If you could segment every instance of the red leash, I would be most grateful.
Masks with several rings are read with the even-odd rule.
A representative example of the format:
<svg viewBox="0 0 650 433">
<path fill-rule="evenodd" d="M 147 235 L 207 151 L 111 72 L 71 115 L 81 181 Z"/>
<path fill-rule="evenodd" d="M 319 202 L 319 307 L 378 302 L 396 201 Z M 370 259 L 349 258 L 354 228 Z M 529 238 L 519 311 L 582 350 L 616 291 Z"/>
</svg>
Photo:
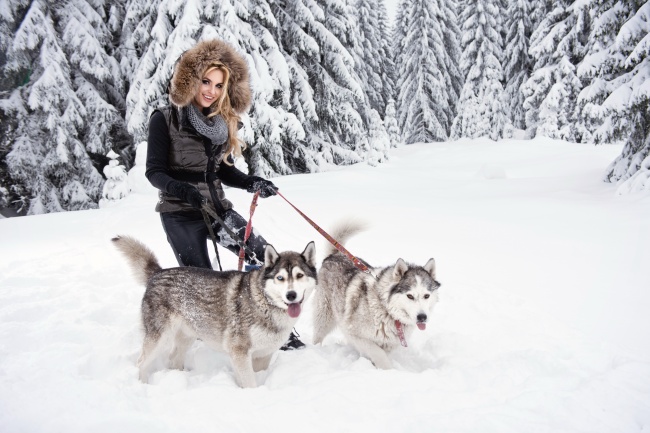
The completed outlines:
<svg viewBox="0 0 650 433">
<path fill-rule="evenodd" d="M 322 229 L 313 221 L 302 212 L 288 200 L 278 191 L 275 192 L 281 197 L 291 206 L 324 237 L 339 251 L 351 260 L 357 268 L 366 273 L 376 278 L 368 267 L 363 263 L 359 259 L 353 255 L 331 236 Z"/>
<path fill-rule="evenodd" d="M 400 342 L 403 347 L 408 347 L 408 346 L 402 326 L 401 322 L 399 320 L 395 320 L 395 322 L 394 322 L 398 335 Z"/>
<path fill-rule="evenodd" d="M 254 195 L 250 207 L 250 216 L 248 222 L 246 226 L 243 242 L 246 243 L 251 233 L 252 229 L 252 218 L 257 205 L 258 198 L 260 194 L 260 191 L 256 191 Z M 242 271 L 244 261 L 245 253 L 244 248 L 240 248 L 239 254 L 238 271 Z"/>
</svg>

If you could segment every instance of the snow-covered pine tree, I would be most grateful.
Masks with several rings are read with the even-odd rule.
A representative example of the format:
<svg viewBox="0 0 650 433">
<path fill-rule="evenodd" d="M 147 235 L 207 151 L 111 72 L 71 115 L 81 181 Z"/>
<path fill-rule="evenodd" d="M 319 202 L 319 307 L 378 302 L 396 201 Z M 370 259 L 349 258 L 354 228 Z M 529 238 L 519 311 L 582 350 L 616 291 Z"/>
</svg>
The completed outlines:
<svg viewBox="0 0 650 433">
<path fill-rule="evenodd" d="M 506 33 L 504 56 L 505 56 L 504 67 L 505 84 L 504 93 L 504 107 L 507 111 L 507 120 L 516 128 L 525 130 L 525 113 L 523 107 L 524 97 L 520 87 L 527 81 L 532 65 L 532 61 L 528 53 L 530 38 L 532 31 L 531 13 L 533 9 L 530 0 L 511 0 L 507 12 L 505 21 Z"/>
<path fill-rule="evenodd" d="M 350 164 L 364 160 L 368 157 L 375 161 L 374 154 L 383 152 L 381 144 L 369 142 L 370 114 L 368 110 L 368 99 L 362 87 L 361 80 L 355 71 L 354 59 L 351 53 L 355 48 L 358 38 L 358 28 L 353 22 L 353 15 L 344 0 L 315 0 L 313 6 L 317 7 L 312 10 L 318 23 L 311 29 L 320 49 L 320 57 L 313 66 L 309 64 L 305 65 L 310 77 L 310 82 L 315 91 L 316 110 L 319 120 L 318 136 L 322 143 L 329 143 L 332 161 L 338 165 Z"/>
<path fill-rule="evenodd" d="M 450 27 L 455 20 L 455 2 L 415 0 L 404 0 L 400 4 L 394 29 L 395 33 L 394 48 L 396 55 L 396 79 L 398 114 L 398 124 L 402 131 L 405 143 L 440 141 L 446 140 L 455 114 L 455 103 L 458 98 L 460 78 L 457 60 L 453 55 L 459 52 L 457 36 L 454 27 Z"/>
<path fill-rule="evenodd" d="M 128 179 L 126 170 L 124 166 L 120 164 L 119 155 L 112 150 L 110 150 L 106 156 L 109 160 L 109 164 L 104 167 L 103 171 L 106 177 L 102 192 L 102 197 L 99 201 L 99 207 L 108 206 L 117 202 L 128 195 L 130 191 Z"/>
<path fill-rule="evenodd" d="M 495 5 L 500 12 L 496 18 L 497 22 L 497 30 L 499 33 L 502 43 L 502 47 L 501 54 L 504 56 L 498 59 L 503 66 L 505 61 L 505 54 L 504 50 L 506 46 L 506 39 L 508 30 L 507 27 L 507 13 L 511 0 L 496 0 Z"/>
<path fill-rule="evenodd" d="M 594 132 L 603 124 L 604 112 L 601 105 L 608 95 L 607 79 L 611 78 L 617 63 L 616 56 L 603 55 L 613 49 L 617 33 L 620 29 L 623 23 L 629 19 L 633 13 L 622 14 L 614 11 L 613 6 L 622 7 L 620 0 L 591 0 L 589 7 L 593 18 L 591 32 L 585 50 L 586 56 L 577 68 L 578 76 L 585 85 L 578 97 L 576 112 L 577 124 L 578 129 L 585 142 L 595 141 Z"/>
<path fill-rule="evenodd" d="M 389 100 L 384 119 L 384 126 L 387 133 L 389 137 L 391 143 L 391 147 L 396 147 L 402 143 L 401 131 L 400 130 L 397 123 L 396 114 L 395 104 L 393 100 Z"/>
<path fill-rule="evenodd" d="M 357 0 L 354 8 L 359 34 L 359 38 L 352 53 L 355 59 L 355 69 L 361 81 L 362 86 L 369 100 L 370 107 L 378 112 L 383 118 L 388 101 L 386 97 L 391 95 L 394 85 L 389 71 L 391 58 L 388 42 L 384 37 L 385 25 L 380 16 L 380 11 L 385 9 L 384 0 Z"/>
<path fill-rule="evenodd" d="M 380 65 L 382 81 L 384 82 L 383 89 L 383 100 L 387 105 L 391 100 L 394 102 L 397 92 L 395 87 L 396 73 L 394 61 L 394 53 L 392 49 L 392 26 L 389 19 L 384 0 L 377 3 L 380 33 L 382 47 L 381 52 L 385 53 Z M 385 114 L 386 106 L 379 112 Z"/>
<path fill-rule="evenodd" d="M 113 39 L 113 32 L 109 25 L 109 21 L 119 19 L 119 10 L 124 8 L 124 3 L 118 2 L 107 3 L 103 0 L 69 0 L 59 14 L 59 20 L 63 25 L 61 31 L 62 47 L 71 65 L 71 76 L 76 93 L 84 108 L 82 123 L 79 139 L 84 145 L 96 168 L 100 171 L 107 163 L 106 154 L 112 149 L 121 150 L 128 158 L 134 151 L 124 120 L 125 107 L 123 82 L 119 64 L 114 54 L 117 43 Z"/>
<path fill-rule="evenodd" d="M 241 9 L 239 13 L 239 19 L 235 19 L 234 9 L 230 11 L 222 5 L 214 21 L 217 29 L 224 38 L 228 38 L 227 33 L 248 57 L 253 91 L 253 103 L 244 133 L 245 139 L 250 146 L 245 153 L 250 171 L 265 176 L 291 173 L 302 164 L 302 160 L 296 163 L 293 149 L 305 136 L 305 132 L 296 115 L 290 112 L 291 104 L 290 74 L 287 62 L 274 36 L 277 31 L 278 22 L 267 0 L 250 0 L 248 4 L 249 14 L 245 14 Z M 216 25 L 222 21 L 225 25 Z"/>
<path fill-rule="evenodd" d="M 465 137 L 473 138 L 487 136 L 493 140 L 502 138 L 506 120 L 503 99 L 503 87 L 501 82 L 503 75 L 500 59 L 503 59 L 502 44 L 497 17 L 501 13 L 499 0 L 465 0 L 462 4 L 461 18 L 463 35 L 462 46 L 463 51 L 460 64 L 465 80 L 458 104 L 458 114 L 454 120 L 451 136 L 454 139 Z"/>
<path fill-rule="evenodd" d="M 530 51 L 535 63 L 531 75 L 522 88 L 525 97 L 524 106 L 526 113 L 527 137 L 539 135 L 579 142 L 582 138 L 576 127 L 576 100 L 583 86 L 576 73 L 576 67 L 584 57 L 584 48 L 589 32 L 590 22 L 587 9 L 582 1 L 559 0 L 553 9 L 540 24 L 531 36 Z"/>
<path fill-rule="evenodd" d="M 341 0 L 340 9 L 335 15 L 333 20 L 334 24 L 331 31 L 340 41 L 350 54 L 352 61 L 351 78 L 358 83 L 362 91 L 361 95 L 355 95 L 355 109 L 359 114 L 362 128 L 366 131 L 359 137 L 361 141 L 357 142 L 354 151 L 370 164 L 374 165 L 387 159 L 389 146 L 385 146 L 390 140 L 381 121 L 377 122 L 376 115 L 381 116 L 378 109 L 373 108 L 369 97 L 368 90 L 375 90 L 365 84 L 366 80 L 360 75 L 359 70 L 366 75 L 369 71 L 359 66 L 366 63 L 365 54 L 366 47 L 361 46 L 362 41 L 367 41 L 362 33 L 363 29 L 359 22 L 359 17 L 356 13 L 358 4 L 355 0 Z M 380 61 L 376 63 L 377 67 L 382 68 L 383 64 L 389 53 L 384 51 L 380 38 L 374 51 L 378 51 Z M 384 83 L 379 80 L 380 91 L 374 94 L 382 101 L 377 105 L 380 110 L 385 110 L 385 103 L 383 99 L 383 91 Z M 377 29 L 375 33 L 379 38 L 381 29 L 378 10 L 373 14 Z M 381 72 L 370 71 L 370 73 L 381 80 Z M 383 0 L 379 0 L 375 6 L 378 9 L 379 3 L 383 4 Z M 325 1 L 326 11 L 332 10 Z"/>
<path fill-rule="evenodd" d="M 458 15 L 459 4 L 457 0 L 449 0 L 440 3 L 441 13 L 440 19 L 443 25 L 443 38 L 445 51 L 444 62 L 446 68 L 444 74 L 446 82 L 446 86 L 450 89 L 447 94 L 449 98 L 447 104 L 450 108 L 448 117 L 453 120 L 457 113 L 457 107 L 462 88 L 465 80 L 463 73 L 460 66 L 461 52 L 461 30 Z M 448 127 L 448 133 L 451 129 L 451 122 Z"/>
<path fill-rule="evenodd" d="M 19 200 L 21 196 L 25 194 L 20 185 L 15 184 L 9 173 L 6 163 L 6 156 L 12 148 L 15 137 L 18 120 L 16 114 L 18 109 L 23 106 L 19 93 L 14 90 L 29 81 L 29 70 L 19 66 L 14 59 L 13 66 L 8 65 L 9 60 L 7 56 L 13 43 L 13 36 L 20 23 L 20 19 L 28 5 L 29 0 L 5 0 L 0 11 L 0 209 L 8 209 L 15 200 Z"/>
<path fill-rule="evenodd" d="M 137 82 L 138 77 L 136 73 L 140 59 L 144 57 L 147 49 L 152 39 L 152 29 L 157 17 L 157 8 L 159 4 L 158 0 L 147 1 L 139 0 L 127 0 L 123 12 L 124 16 L 123 21 L 120 26 L 120 39 L 119 48 L 121 55 L 119 56 L 120 66 L 124 79 L 126 92 L 128 93 L 132 85 Z M 130 112 L 127 112 L 126 118 L 130 117 Z"/>
<path fill-rule="evenodd" d="M 370 109 L 369 141 L 372 145 L 369 147 L 367 155 L 364 156 L 368 164 L 373 166 L 386 161 L 391 145 L 390 139 L 380 115 L 376 110 Z"/>
<path fill-rule="evenodd" d="M 95 168 L 79 138 L 86 109 L 76 92 L 68 59 L 62 47 L 61 35 L 63 26 L 67 23 L 62 22 L 64 4 L 52 1 L 34 0 L 28 3 L 21 4 L 21 20 L 8 46 L 5 71 L 23 71 L 24 80 L 3 99 L 3 112 L 15 118 L 15 128 L 10 135 L 10 149 L 6 156 L 6 168 L 16 195 L 11 200 L 19 213 L 36 214 L 59 211 L 96 208 L 104 179 Z"/>
<path fill-rule="evenodd" d="M 536 0 L 530 5 L 533 6 L 531 13 L 531 18 L 532 30 L 533 32 L 538 28 L 541 23 L 546 17 L 554 8 L 554 0 Z"/>
<path fill-rule="evenodd" d="M 302 0 L 267 0 L 275 21 L 272 26 L 265 26 L 269 28 L 273 28 L 272 33 L 280 49 L 287 67 L 289 86 L 289 102 L 290 112 L 296 116 L 298 121 L 304 129 L 306 134 L 305 139 L 294 142 L 286 150 L 285 155 L 290 159 L 288 163 L 294 172 L 316 172 L 324 165 L 331 162 L 327 153 L 321 153 L 320 140 L 314 139 L 315 135 L 314 131 L 318 126 L 318 116 L 316 112 L 316 104 L 314 100 L 314 90 L 310 85 L 308 73 L 304 66 L 312 59 L 319 56 L 319 44 L 306 30 L 315 26 L 315 19 L 311 9 L 306 6 Z"/>
<path fill-rule="evenodd" d="M 168 0 L 129 0 L 126 5 L 125 20 L 122 37 L 123 54 L 121 65 L 124 75 L 131 78 L 126 100 L 127 105 L 126 118 L 128 128 L 136 143 L 146 139 L 150 113 L 156 108 L 168 105 L 167 89 L 175 61 L 196 42 L 195 38 L 200 31 L 201 21 L 206 19 L 205 14 L 211 12 L 211 8 L 204 7 L 201 0 L 184 3 Z"/>
<path fill-rule="evenodd" d="M 578 76 L 586 85 L 578 97 L 577 120 L 577 126 L 586 141 L 592 141 L 600 144 L 605 136 L 610 141 L 619 141 L 629 132 L 622 122 L 615 122 L 611 115 L 613 111 L 604 109 L 603 104 L 613 89 L 609 82 L 621 74 L 621 54 L 617 45 L 617 35 L 624 24 L 634 16 L 641 2 L 625 2 L 618 0 L 592 0 L 589 5 L 592 16 L 592 30 L 586 46 L 586 56 L 578 67 Z M 611 128 L 620 128 L 614 134 L 615 138 L 611 135 Z"/>
<path fill-rule="evenodd" d="M 650 90 L 650 44 L 648 43 L 650 31 L 650 2 L 637 0 L 633 1 L 602 2 L 596 10 L 593 38 L 598 41 L 586 59 L 582 74 L 589 77 L 593 76 L 591 88 L 586 88 L 581 97 L 589 101 L 584 107 L 597 118 L 599 127 L 594 131 L 594 142 L 624 142 L 623 151 L 607 169 L 605 179 L 610 182 L 619 182 L 618 194 L 623 194 L 638 191 L 650 191 Z"/>
<path fill-rule="evenodd" d="M 342 0 L 327 1 L 313 0 L 268 0 L 278 24 L 278 41 L 289 66 L 291 85 L 291 112 L 295 114 L 306 130 L 306 138 L 294 150 L 294 164 L 303 161 L 299 171 L 316 171 L 328 164 L 348 164 L 363 161 L 370 145 L 368 141 L 368 122 L 365 110 L 366 97 L 354 68 L 354 61 L 347 47 L 354 45 L 353 35 L 352 15 Z"/>
</svg>

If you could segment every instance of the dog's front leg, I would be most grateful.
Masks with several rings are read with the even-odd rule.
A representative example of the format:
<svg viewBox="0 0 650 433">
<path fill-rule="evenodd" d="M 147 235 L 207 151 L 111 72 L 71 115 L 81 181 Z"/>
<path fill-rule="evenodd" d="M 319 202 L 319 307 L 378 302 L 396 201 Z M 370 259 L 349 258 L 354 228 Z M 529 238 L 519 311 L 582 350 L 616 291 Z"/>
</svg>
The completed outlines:
<svg viewBox="0 0 650 433">
<path fill-rule="evenodd" d="M 237 383 L 243 388 L 257 387 L 253 365 L 252 357 L 247 350 L 235 348 L 231 352 L 231 359 Z"/>
<path fill-rule="evenodd" d="M 379 346 L 373 342 L 366 339 L 348 335 L 348 338 L 354 347 L 364 356 L 370 359 L 376 368 L 387 370 L 392 368 L 392 364 L 386 352 Z"/>
<path fill-rule="evenodd" d="M 256 358 L 253 359 L 253 370 L 256 372 L 262 371 L 267 369 L 270 363 L 272 356 L 272 354 L 267 356 Z"/>
</svg>

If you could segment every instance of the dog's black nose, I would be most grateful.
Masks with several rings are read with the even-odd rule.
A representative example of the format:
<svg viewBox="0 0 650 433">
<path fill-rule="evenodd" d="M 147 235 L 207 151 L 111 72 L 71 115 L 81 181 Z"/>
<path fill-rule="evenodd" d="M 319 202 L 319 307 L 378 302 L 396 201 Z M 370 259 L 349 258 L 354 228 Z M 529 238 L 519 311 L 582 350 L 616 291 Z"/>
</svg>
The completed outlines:
<svg viewBox="0 0 650 433">
<path fill-rule="evenodd" d="M 287 291 L 286 297 L 288 301 L 294 301 L 297 297 L 297 293 L 294 291 L 289 291 L 288 293 Z"/>
<path fill-rule="evenodd" d="M 427 314 L 421 313 L 417 315 L 417 321 L 420 322 L 426 322 L 427 320 Z"/>
</svg>

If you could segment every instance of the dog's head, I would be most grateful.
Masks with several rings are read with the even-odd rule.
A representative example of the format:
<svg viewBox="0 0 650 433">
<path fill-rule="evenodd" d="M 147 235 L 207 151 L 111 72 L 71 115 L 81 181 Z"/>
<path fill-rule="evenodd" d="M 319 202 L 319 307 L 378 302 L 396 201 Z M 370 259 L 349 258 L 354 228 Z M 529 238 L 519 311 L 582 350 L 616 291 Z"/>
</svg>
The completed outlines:
<svg viewBox="0 0 650 433">
<path fill-rule="evenodd" d="M 285 309 L 290 317 L 295 318 L 299 316 L 303 302 L 307 299 L 315 287 L 317 280 L 315 257 L 315 245 L 313 241 L 308 244 L 303 252 L 299 253 L 290 251 L 278 253 L 273 246 L 267 245 L 265 252 L 265 261 L 262 274 L 264 290 L 271 303 L 280 308 Z"/>
<path fill-rule="evenodd" d="M 388 270 L 388 276 L 394 281 L 388 294 L 387 304 L 390 314 L 405 325 L 416 325 L 420 330 L 424 330 L 430 314 L 438 299 L 438 289 L 441 285 L 435 278 L 435 262 L 432 257 L 424 266 L 408 265 L 404 260 L 398 259 L 394 267 Z"/>
</svg>

